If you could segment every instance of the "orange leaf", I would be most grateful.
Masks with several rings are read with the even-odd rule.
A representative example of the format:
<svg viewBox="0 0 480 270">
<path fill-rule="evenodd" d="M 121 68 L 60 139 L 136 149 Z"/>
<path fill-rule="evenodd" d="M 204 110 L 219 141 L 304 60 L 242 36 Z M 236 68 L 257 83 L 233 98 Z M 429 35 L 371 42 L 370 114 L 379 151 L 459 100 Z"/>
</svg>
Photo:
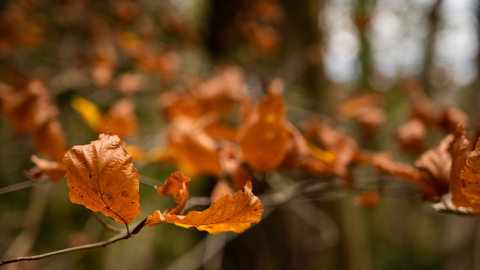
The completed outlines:
<svg viewBox="0 0 480 270">
<path fill-rule="evenodd" d="M 175 201 L 178 205 L 177 207 L 171 209 L 167 209 L 164 213 L 175 214 L 182 214 L 185 207 L 189 196 L 189 188 L 190 178 L 186 177 L 180 172 L 177 172 L 170 175 L 166 180 L 163 186 L 158 188 L 155 186 L 157 193 L 161 196 L 165 197 L 171 194 L 174 197 Z"/>
<path fill-rule="evenodd" d="M 475 150 L 471 152 L 468 156 L 466 163 L 460 175 L 462 185 L 460 189 L 462 193 L 471 205 L 471 206 L 476 213 L 480 212 L 480 140 L 478 140 L 476 146 Z"/>
<path fill-rule="evenodd" d="M 65 175 L 66 171 L 66 167 L 64 164 L 54 161 L 50 161 L 39 158 L 35 155 L 31 155 L 31 161 L 37 166 L 28 171 L 27 176 L 31 179 L 39 179 L 42 174 L 46 173 L 50 178 L 53 182 L 57 182 L 62 179 Z"/>
<path fill-rule="evenodd" d="M 465 166 L 467 162 L 467 153 L 469 153 L 471 146 L 470 142 L 465 138 L 465 130 L 463 125 L 459 125 L 456 130 L 454 134 L 454 139 L 450 147 L 451 154 L 452 158 L 452 163 L 450 177 L 450 190 L 452 194 L 451 202 L 457 207 L 463 207 L 472 208 L 474 212 L 480 212 L 480 205 L 472 205 L 462 192 L 462 188 L 463 182 L 461 178 L 466 177 L 471 173 L 465 173 L 461 176 L 462 169 L 469 167 Z"/>
<path fill-rule="evenodd" d="M 220 175 L 222 171 L 219 161 L 217 143 L 203 131 L 202 127 L 189 118 L 183 117 L 175 118 L 170 127 L 168 133 L 168 140 L 169 154 L 173 159 L 179 170 L 185 172 L 185 174 L 191 177 L 194 177 L 200 174 Z"/>
<path fill-rule="evenodd" d="M 288 149 L 289 133 L 286 127 L 286 121 L 284 116 L 286 109 L 283 99 L 278 95 L 270 91 L 259 101 L 255 112 L 250 115 L 250 119 L 242 127 L 240 133 L 240 145 L 243 157 L 247 164 L 258 172 L 265 172 L 276 169 L 284 160 Z"/>
<path fill-rule="evenodd" d="M 135 113 L 135 104 L 129 99 L 125 98 L 115 102 L 109 109 L 108 115 L 102 117 L 101 121 L 98 125 L 97 130 L 103 130 L 108 127 L 112 133 L 117 134 L 120 138 L 124 138 L 135 133 L 137 130 L 137 119 Z"/>
<path fill-rule="evenodd" d="M 52 159 L 56 161 L 61 161 L 65 153 L 67 147 L 66 144 L 65 135 L 62 127 L 60 123 L 57 119 L 52 119 L 43 125 L 34 132 L 33 137 L 35 148 L 40 152 L 46 155 Z"/>
<path fill-rule="evenodd" d="M 139 177 L 137 171 L 133 166 L 132 157 L 125 149 L 125 144 L 116 136 L 108 132 L 105 134 L 100 134 L 98 140 L 94 141 L 87 145 L 73 147 L 64 157 L 63 162 L 67 167 L 67 183 L 70 188 L 70 200 L 74 203 L 81 204 L 93 211 L 99 211 L 117 221 L 124 224 L 128 224 L 140 214 L 139 193 Z"/>
<path fill-rule="evenodd" d="M 215 201 L 227 194 L 232 195 L 234 194 L 234 190 L 232 188 L 225 179 L 219 179 L 213 189 L 211 193 L 210 198 L 213 201 Z"/>
<path fill-rule="evenodd" d="M 57 113 L 56 107 L 52 106 L 48 95 L 48 91 L 42 82 L 37 80 L 32 80 L 24 89 L 14 92 L 13 89 L 4 84 L 0 85 L 0 99 L 2 111 L 12 127 L 16 132 L 21 133 L 31 132 L 54 117 Z"/>
<path fill-rule="evenodd" d="M 389 153 L 384 152 L 380 153 L 373 153 L 367 154 L 369 161 L 373 166 L 376 170 L 382 173 L 386 173 L 397 177 L 417 184 L 420 180 L 420 174 L 417 169 L 410 165 L 402 163 L 397 162 L 392 159 Z"/>
<path fill-rule="evenodd" d="M 424 200 L 434 201 L 439 197 L 449 192 L 450 177 L 451 163 L 452 163 L 449 151 L 450 144 L 453 140 L 453 135 L 450 134 L 441 141 L 438 147 L 431 149 L 420 156 L 415 163 L 415 165 L 419 170 L 421 176 L 419 184 L 420 191 Z"/>
<path fill-rule="evenodd" d="M 354 198 L 354 204 L 360 206 L 370 209 L 375 207 L 378 203 L 379 199 L 379 194 L 378 190 L 367 190 L 358 196 Z"/>
<path fill-rule="evenodd" d="M 425 147 L 425 138 L 427 134 L 427 130 L 424 123 L 417 119 L 412 119 L 401 126 L 397 129 L 395 139 L 399 147 L 406 150 L 410 150 L 416 152 L 422 152 Z"/>
<path fill-rule="evenodd" d="M 239 233 L 250 227 L 252 223 L 259 223 L 263 210 L 263 206 L 258 198 L 253 195 L 251 183 L 249 181 L 245 187 L 245 192 L 239 191 L 233 196 L 225 195 L 216 201 L 206 210 L 201 212 L 195 211 L 191 211 L 185 216 L 170 214 L 164 215 L 158 210 L 152 215 L 147 218 L 146 226 L 154 226 L 163 222 L 172 223 L 178 226 L 186 228 L 195 227 L 199 230 L 206 231 L 213 234 L 217 234 L 224 233 L 228 231 Z"/>
</svg>

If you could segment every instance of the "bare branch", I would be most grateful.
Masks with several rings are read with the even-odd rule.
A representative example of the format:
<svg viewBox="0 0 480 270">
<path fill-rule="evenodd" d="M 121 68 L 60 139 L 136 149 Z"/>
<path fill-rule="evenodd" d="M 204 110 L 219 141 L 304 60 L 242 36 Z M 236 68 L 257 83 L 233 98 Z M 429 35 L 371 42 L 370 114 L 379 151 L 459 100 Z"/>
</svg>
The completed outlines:
<svg viewBox="0 0 480 270">
<path fill-rule="evenodd" d="M 48 178 L 43 178 L 39 180 L 29 180 L 19 183 L 12 185 L 6 187 L 0 188 L 0 195 L 19 190 L 27 188 L 34 186 L 50 183 L 53 182 L 49 179 L 51 178 L 46 177 Z"/>
<path fill-rule="evenodd" d="M 144 225 L 147 219 L 144 219 L 143 221 L 136 225 L 134 229 L 131 233 L 126 230 L 121 230 L 118 234 L 111 238 L 107 240 L 95 243 L 74 247 L 64 249 L 55 251 L 48 253 L 37 255 L 25 257 L 17 257 L 10 259 L 4 260 L 0 262 L 0 266 L 12 263 L 23 261 L 28 261 L 37 260 L 52 256 L 70 252 L 82 250 L 91 249 L 99 247 L 104 247 L 108 245 L 112 244 L 118 241 L 127 239 L 132 237 L 138 233 Z"/>
<path fill-rule="evenodd" d="M 129 238 L 129 235 L 122 230 L 122 232 L 111 238 L 107 240 L 95 243 L 80 246 L 59 250 L 44 254 L 25 257 L 18 257 L 1 261 L 0 266 L 12 263 L 23 261 L 28 261 L 37 260 L 52 256 L 70 252 L 95 248 L 98 247 L 104 247 L 115 242 Z"/>
</svg>

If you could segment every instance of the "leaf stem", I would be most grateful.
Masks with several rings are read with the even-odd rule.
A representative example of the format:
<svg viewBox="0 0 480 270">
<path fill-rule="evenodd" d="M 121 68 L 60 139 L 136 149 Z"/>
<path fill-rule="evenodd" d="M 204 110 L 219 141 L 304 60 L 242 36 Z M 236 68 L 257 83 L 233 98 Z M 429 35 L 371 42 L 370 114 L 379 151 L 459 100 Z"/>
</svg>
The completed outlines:
<svg viewBox="0 0 480 270">
<path fill-rule="evenodd" d="M 113 232 L 119 233 L 123 231 L 122 229 L 118 228 L 115 227 L 107 223 L 98 213 L 94 212 L 93 213 L 94 215 L 97 220 L 107 229 Z"/>
</svg>

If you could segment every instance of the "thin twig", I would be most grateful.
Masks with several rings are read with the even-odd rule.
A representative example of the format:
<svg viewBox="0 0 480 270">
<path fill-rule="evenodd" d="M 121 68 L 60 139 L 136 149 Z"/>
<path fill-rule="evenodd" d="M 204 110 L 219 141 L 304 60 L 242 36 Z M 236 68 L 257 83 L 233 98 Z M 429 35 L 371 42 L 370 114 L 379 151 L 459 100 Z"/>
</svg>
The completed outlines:
<svg viewBox="0 0 480 270">
<path fill-rule="evenodd" d="M 50 183 L 51 183 L 51 180 L 48 178 L 43 178 L 39 180 L 30 180 L 19 183 L 2 188 L 0 188 L 0 195 L 19 190 L 27 188 L 34 186 Z"/>
<path fill-rule="evenodd" d="M 90 249 L 98 247 L 104 247 L 115 242 L 126 239 L 130 237 L 123 229 L 122 232 L 111 238 L 107 240 L 95 243 L 74 247 L 55 251 L 39 255 L 24 257 L 18 257 L 1 261 L 0 266 L 21 261 L 28 261 L 37 260 L 48 257 L 61 254 L 75 251 L 82 250 Z"/>
<path fill-rule="evenodd" d="M 107 223 L 100 215 L 95 212 L 93 213 L 96 219 L 107 229 L 113 232 L 119 233 L 123 231 L 122 229 L 118 228 L 115 227 Z"/>
<path fill-rule="evenodd" d="M 112 244 L 118 241 L 127 239 L 132 237 L 138 233 L 145 225 L 146 219 L 143 220 L 143 221 L 136 225 L 131 233 L 125 229 L 113 237 L 107 240 L 95 243 L 59 250 L 44 254 L 25 257 L 17 257 L 10 259 L 4 260 L 0 262 L 0 266 L 12 263 L 23 261 L 28 261 L 37 260 L 48 257 L 52 256 L 71 252 L 76 251 L 90 249 L 100 247 L 104 247 L 108 245 Z"/>
</svg>

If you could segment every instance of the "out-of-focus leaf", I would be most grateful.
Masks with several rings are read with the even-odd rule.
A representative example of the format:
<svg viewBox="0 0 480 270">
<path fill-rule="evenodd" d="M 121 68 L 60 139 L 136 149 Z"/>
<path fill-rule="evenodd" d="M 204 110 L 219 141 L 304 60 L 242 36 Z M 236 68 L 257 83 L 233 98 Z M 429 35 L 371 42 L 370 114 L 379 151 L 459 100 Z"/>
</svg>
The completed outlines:
<svg viewBox="0 0 480 270">
<path fill-rule="evenodd" d="M 169 155 L 173 158 L 174 162 L 180 170 L 190 177 L 194 177 L 201 174 L 219 175 L 223 172 L 219 162 L 218 151 L 218 145 L 212 138 L 205 133 L 200 125 L 189 118 L 182 117 L 174 119 L 169 128 L 167 138 Z"/>
<path fill-rule="evenodd" d="M 442 128 L 448 132 L 453 132 L 455 131 L 458 124 L 463 124 L 464 126 L 468 126 L 469 118 L 463 111 L 458 108 L 450 106 L 443 109 L 438 121 L 438 123 Z"/>
<path fill-rule="evenodd" d="M 31 155 L 31 161 L 37 166 L 27 171 L 27 176 L 31 179 L 39 179 L 42 174 L 46 173 L 53 182 L 57 182 L 65 177 L 66 171 L 66 167 L 64 164 L 54 161 L 50 161 L 39 158 L 35 155 Z"/>
<path fill-rule="evenodd" d="M 19 133 L 24 133 L 32 131 L 44 124 L 56 116 L 57 110 L 51 103 L 48 95 L 48 91 L 42 82 L 38 80 L 31 80 L 25 88 L 19 91 L 14 91 L 13 88 L 3 84 L 0 87 L 0 96 L 1 108 L 3 113 L 14 130 Z"/>
<path fill-rule="evenodd" d="M 46 155 L 52 159 L 52 160 L 60 162 L 64 155 L 67 147 L 66 144 L 65 135 L 62 127 L 60 123 L 57 119 L 52 119 L 34 131 L 33 137 L 35 148 L 40 152 Z"/>
<path fill-rule="evenodd" d="M 153 215 L 149 216 L 146 223 L 147 226 L 154 226 L 161 223 L 168 222 L 186 228 L 195 227 L 199 230 L 206 231 L 212 234 L 217 234 L 224 233 L 228 231 L 239 233 L 250 227 L 252 223 L 259 223 L 263 210 L 263 206 L 258 198 L 253 195 L 250 181 L 245 187 L 245 192 L 239 190 L 234 196 L 226 195 L 216 201 L 206 210 L 201 212 L 195 211 L 191 211 L 185 216 L 170 214 L 163 215 L 159 210 L 155 211 Z"/>
<path fill-rule="evenodd" d="M 96 105 L 92 102 L 79 96 L 74 97 L 71 103 L 72 107 L 79 113 L 82 119 L 92 131 L 97 131 L 100 124 L 102 120 L 102 114 Z"/>
<path fill-rule="evenodd" d="M 425 140 L 427 133 L 427 131 L 424 123 L 417 119 L 413 119 L 400 126 L 397 130 L 395 135 L 395 139 L 399 147 L 399 148 L 416 152 L 422 152 L 425 147 Z"/>
<path fill-rule="evenodd" d="M 102 119 L 97 128 L 97 130 L 103 130 L 106 128 L 110 129 L 112 133 L 117 134 L 120 138 L 124 138 L 136 133 L 138 125 L 137 120 L 135 113 L 135 104 L 129 99 L 125 98 L 115 102 L 110 108 L 108 114 L 102 117 Z"/>
<path fill-rule="evenodd" d="M 93 211 L 99 211 L 115 220 L 123 224 L 128 224 L 140 214 L 139 193 L 139 177 L 137 171 L 133 166 L 132 157 L 125 149 L 125 144 L 116 136 L 108 132 L 104 134 L 100 134 L 98 140 L 94 141 L 87 145 L 73 147 L 64 157 L 63 162 L 67 167 L 67 174 L 65 175 L 67 183 L 70 188 L 70 200 L 74 203 L 81 204 Z"/>
<path fill-rule="evenodd" d="M 286 107 L 283 100 L 280 96 L 269 91 L 259 102 L 254 112 L 250 115 L 250 119 L 246 123 L 242 125 L 239 136 L 242 155 L 247 164 L 257 172 L 265 172 L 276 169 L 284 160 L 288 150 L 289 137 L 289 133 L 286 127 L 285 113 Z"/>
<path fill-rule="evenodd" d="M 411 165 L 397 162 L 392 159 L 389 153 L 384 152 L 380 153 L 371 153 L 367 154 L 369 161 L 377 171 L 395 176 L 401 179 L 409 181 L 418 184 L 421 178 L 419 171 L 412 166 Z"/>
<path fill-rule="evenodd" d="M 376 190 L 369 190 L 364 192 L 358 196 L 354 198 L 354 204 L 360 206 L 370 209 L 370 208 L 374 208 L 378 204 L 379 198 L 379 194 L 378 190 L 374 189 Z"/>
<path fill-rule="evenodd" d="M 211 193 L 210 198 L 213 201 L 215 201 L 219 199 L 227 194 L 232 196 L 234 195 L 234 191 L 232 188 L 225 179 L 219 179 L 215 185 Z"/>
<path fill-rule="evenodd" d="M 421 176 L 419 184 L 420 191 L 424 200 L 434 201 L 441 196 L 449 192 L 451 163 L 452 163 L 449 150 L 450 145 L 453 140 L 453 135 L 447 135 L 440 143 L 437 147 L 429 150 L 420 156 L 415 163 L 415 165 L 419 170 Z"/>
</svg>

